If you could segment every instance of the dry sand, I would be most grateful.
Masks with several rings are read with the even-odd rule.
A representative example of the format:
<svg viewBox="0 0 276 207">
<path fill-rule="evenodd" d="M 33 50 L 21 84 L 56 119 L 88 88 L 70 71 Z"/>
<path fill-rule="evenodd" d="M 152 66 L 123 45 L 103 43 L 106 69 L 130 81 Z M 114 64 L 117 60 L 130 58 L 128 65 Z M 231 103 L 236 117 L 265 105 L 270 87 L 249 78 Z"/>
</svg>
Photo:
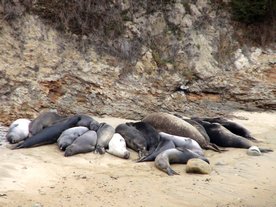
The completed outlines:
<svg viewBox="0 0 276 207">
<path fill-rule="evenodd" d="M 211 162 L 214 171 L 209 175 L 185 174 L 185 165 L 180 164 L 172 165 L 173 169 L 181 175 L 171 177 L 155 168 L 153 162 L 145 163 L 135 163 L 136 153 L 132 152 L 129 160 L 121 159 L 108 154 L 102 155 L 91 153 L 78 155 L 71 157 L 64 157 L 62 152 L 58 148 L 56 144 L 27 149 L 13 150 L 8 149 L 4 144 L 0 149 L 0 206 L 42 207 L 99 206 L 148 206 L 155 207 L 159 206 L 220 207 L 236 207 L 240 206 L 249 207 L 276 207 L 276 152 L 265 154 L 259 157 L 248 156 L 245 149 L 238 149 L 230 148 L 228 152 L 218 153 L 211 151 L 205 151 L 206 155 Z M 236 112 L 233 114 L 247 119 L 234 119 L 252 131 L 253 135 L 263 142 L 258 144 L 276 150 L 276 112 L 259 113 L 241 112 Z M 122 119 L 104 118 L 99 121 L 106 121 L 114 126 L 126 121 Z"/>
</svg>

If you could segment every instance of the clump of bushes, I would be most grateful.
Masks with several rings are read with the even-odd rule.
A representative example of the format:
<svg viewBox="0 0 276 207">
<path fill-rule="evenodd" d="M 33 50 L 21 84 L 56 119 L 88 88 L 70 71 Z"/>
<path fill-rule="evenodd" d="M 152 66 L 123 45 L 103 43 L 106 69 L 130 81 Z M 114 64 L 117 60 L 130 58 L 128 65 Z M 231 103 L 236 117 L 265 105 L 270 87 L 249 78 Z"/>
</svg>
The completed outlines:
<svg viewBox="0 0 276 207">
<path fill-rule="evenodd" d="M 260 22 L 265 20 L 269 18 L 273 18 L 273 11 L 275 14 L 275 1 L 271 0 L 232 0 L 231 3 L 232 12 L 233 16 L 234 19 L 248 24 Z"/>
</svg>

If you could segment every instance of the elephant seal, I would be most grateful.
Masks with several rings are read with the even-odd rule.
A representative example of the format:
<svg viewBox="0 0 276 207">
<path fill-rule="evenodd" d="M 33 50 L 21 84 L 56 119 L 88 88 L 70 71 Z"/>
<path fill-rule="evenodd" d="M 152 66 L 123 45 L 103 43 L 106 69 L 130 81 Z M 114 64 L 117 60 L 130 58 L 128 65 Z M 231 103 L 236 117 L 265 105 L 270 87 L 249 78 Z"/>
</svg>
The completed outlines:
<svg viewBox="0 0 276 207">
<path fill-rule="evenodd" d="M 193 117 L 191 118 L 196 121 L 196 120 L 200 120 L 205 121 L 212 123 L 218 123 L 225 127 L 226 128 L 230 131 L 235 134 L 243 137 L 253 141 L 257 141 L 252 135 L 250 131 L 240 124 L 237 123 L 226 119 L 222 117 L 209 118 L 205 118 Z"/>
<path fill-rule="evenodd" d="M 160 140 L 157 147 L 156 148 L 152 153 L 146 156 L 139 159 L 138 162 L 153 161 L 154 161 L 157 156 L 162 152 L 168 149 L 172 149 L 175 148 L 175 145 L 173 141 L 165 138 L 161 136 L 160 135 Z"/>
<path fill-rule="evenodd" d="M 97 131 L 97 138 L 98 136 L 97 142 L 96 149 L 100 154 L 104 154 L 105 152 L 105 150 L 108 146 L 109 142 L 112 138 L 115 132 L 115 129 L 110 125 L 106 123 L 101 123 Z"/>
<path fill-rule="evenodd" d="M 222 147 L 244 148 L 247 149 L 254 145 L 253 144 L 250 140 L 249 140 L 241 136 L 235 134 L 220 124 L 218 123 L 211 123 L 206 121 L 202 121 L 196 120 L 204 127 L 210 138 L 210 141 L 215 144 Z M 259 148 L 261 152 L 269 152 L 273 151 L 271 149 L 267 149 Z"/>
<path fill-rule="evenodd" d="M 164 132 L 170 134 L 184 137 L 188 137 L 198 142 L 200 146 L 204 149 L 211 149 L 215 151 L 220 152 L 221 150 L 215 145 L 207 141 L 201 133 L 193 126 L 180 118 L 170 114 L 162 112 L 158 112 L 150 114 L 149 115 L 142 119 L 142 121 L 151 124 L 156 130 L 160 132 Z"/>
<path fill-rule="evenodd" d="M 202 149 L 198 143 L 194 140 L 190 138 L 184 137 L 169 134 L 167 133 L 161 132 L 159 133 L 161 137 L 172 141 L 175 145 L 177 147 L 185 148 L 190 150 L 196 153 L 201 156 L 204 156 L 204 153 Z"/>
<path fill-rule="evenodd" d="M 95 120 L 91 122 L 89 127 L 91 131 L 92 130 L 97 132 L 100 127 L 100 123 Z"/>
<path fill-rule="evenodd" d="M 209 163 L 208 159 L 204 157 L 199 155 L 188 149 L 184 148 L 175 148 L 173 149 L 169 149 L 162 152 L 156 157 L 155 162 L 155 166 L 160 170 L 165 172 L 169 175 L 171 176 L 174 175 L 179 175 L 170 167 L 170 163 L 173 163 L 186 164 L 188 160 L 193 158 L 197 158 L 201 159 L 206 162 Z"/>
<path fill-rule="evenodd" d="M 125 124 L 129 125 L 127 126 L 132 126 L 136 128 L 142 134 L 146 141 L 146 149 L 148 152 L 148 154 L 151 154 L 156 148 L 160 140 L 160 136 L 158 132 L 148 123 L 142 122 L 129 122 Z"/>
<path fill-rule="evenodd" d="M 6 139 L 9 143 L 14 144 L 26 139 L 28 137 L 29 133 L 29 125 L 31 121 L 28 119 L 21 118 L 14 121 L 13 121 L 9 127 L 8 131 L 6 135 Z"/>
<path fill-rule="evenodd" d="M 107 153 L 108 151 L 108 153 L 121 158 L 128 159 L 130 157 L 130 153 L 127 149 L 126 147 L 126 143 L 124 139 L 120 134 L 116 133 L 114 133 L 114 134 L 108 145 Z"/>
<path fill-rule="evenodd" d="M 127 147 L 129 147 L 130 148 L 139 153 L 138 154 L 139 158 L 143 157 L 147 155 L 148 155 L 147 150 L 146 151 L 147 145 L 146 140 L 140 131 L 138 130 L 134 127 L 123 123 L 124 124 L 120 124 L 115 128 L 115 132 L 118 133 L 125 139 Z"/>
<path fill-rule="evenodd" d="M 60 149 L 64 151 L 66 148 L 74 142 L 76 138 L 80 136 L 89 130 L 87 127 L 79 126 L 75 126 L 77 127 L 74 127 L 64 130 L 57 140 L 58 145 Z"/>
<path fill-rule="evenodd" d="M 89 128 L 90 128 L 90 124 L 93 123 L 97 123 L 95 122 L 99 123 L 97 121 L 90 116 L 86 115 L 80 115 L 81 119 L 77 124 L 77 126 L 83 126 Z M 95 129 L 94 131 L 96 131 Z"/>
<path fill-rule="evenodd" d="M 55 143 L 61 134 L 61 133 L 67 129 L 75 126 L 80 119 L 80 117 L 78 116 L 74 116 L 69 118 L 65 121 L 61 122 L 59 122 L 53 125 L 43 129 L 43 130 L 33 136 L 26 139 L 23 143 L 19 143 L 14 149 L 25 148 L 36 146 L 38 146 L 46 144 L 50 144 Z"/>
<path fill-rule="evenodd" d="M 38 115 L 34 120 L 32 120 L 29 126 L 29 130 L 30 136 L 32 136 L 36 134 L 45 128 L 51 126 L 61 120 L 63 120 L 66 118 L 62 116 L 61 116 L 55 112 L 50 111 L 48 112 L 43 112 Z"/>
<path fill-rule="evenodd" d="M 94 131 L 90 130 L 88 131 L 87 131 L 75 139 L 73 143 L 67 147 L 65 151 L 64 156 L 70 156 L 81 153 L 86 153 L 94 151 L 96 146 L 97 140 L 97 133 Z"/>
</svg>

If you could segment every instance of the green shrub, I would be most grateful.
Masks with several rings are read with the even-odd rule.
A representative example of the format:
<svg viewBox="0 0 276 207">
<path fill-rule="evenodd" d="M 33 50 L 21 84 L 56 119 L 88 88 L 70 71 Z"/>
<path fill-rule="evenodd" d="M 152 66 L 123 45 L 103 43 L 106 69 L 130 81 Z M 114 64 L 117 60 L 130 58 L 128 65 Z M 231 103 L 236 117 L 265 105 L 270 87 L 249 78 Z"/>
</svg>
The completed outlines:
<svg viewBox="0 0 276 207">
<path fill-rule="evenodd" d="M 262 21 L 266 19 L 267 18 L 271 18 L 271 15 L 273 15 L 273 6 L 275 6 L 273 2 L 273 0 L 232 0 L 231 2 L 232 14 L 234 19 L 245 23 L 253 23 Z"/>
</svg>

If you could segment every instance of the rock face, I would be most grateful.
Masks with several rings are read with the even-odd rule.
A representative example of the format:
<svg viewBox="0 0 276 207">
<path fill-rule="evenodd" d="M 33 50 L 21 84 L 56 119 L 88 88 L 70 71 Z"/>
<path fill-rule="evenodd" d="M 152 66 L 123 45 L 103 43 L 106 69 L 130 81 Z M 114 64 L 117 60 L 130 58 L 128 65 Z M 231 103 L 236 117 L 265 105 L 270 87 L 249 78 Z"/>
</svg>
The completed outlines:
<svg viewBox="0 0 276 207">
<path fill-rule="evenodd" d="M 210 174 L 212 170 L 210 165 L 204 161 L 200 159 L 196 158 L 192 158 L 194 159 L 190 159 L 187 163 L 186 168 L 186 172 L 189 173 L 206 174 Z"/>
<path fill-rule="evenodd" d="M 59 113 L 69 114 L 74 113 L 88 113 L 94 115 L 108 115 L 135 119 L 139 119 L 154 111 L 179 112 L 188 115 L 203 114 L 208 115 L 235 108 L 252 109 L 260 108 L 276 109 L 276 77 L 275 54 L 273 50 L 266 49 L 242 47 L 234 37 L 234 31 L 230 17 L 226 11 L 216 12 L 216 8 L 205 1 L 189 1 L 185 4 L 179 0 L 158 9 L 147 12 L 145 7 L 131 8 L 129 1 L 118 1 L 125 13 L 132 11 L 132 18 L 124 21 L 126 29 L 123 34 L 112 42 L 117 53 L 100 52 L 93 42 L 90 36 L 84 36 L 80 39 L 75 35 L 66 35 L 59 32 L 41 20 L 39 16 L 26 14 L 12 21 L 5 21 L 2 5 L 0 5 L 0 34 L 0 102 L 0 118 L 2 122 L 8 123 L 17 118 L 34 118 L 42 109 L 49 108 L 57 109 Z M 179 90 L 180 86 L 184 86 L 185 90 Z"/>
</svg>

